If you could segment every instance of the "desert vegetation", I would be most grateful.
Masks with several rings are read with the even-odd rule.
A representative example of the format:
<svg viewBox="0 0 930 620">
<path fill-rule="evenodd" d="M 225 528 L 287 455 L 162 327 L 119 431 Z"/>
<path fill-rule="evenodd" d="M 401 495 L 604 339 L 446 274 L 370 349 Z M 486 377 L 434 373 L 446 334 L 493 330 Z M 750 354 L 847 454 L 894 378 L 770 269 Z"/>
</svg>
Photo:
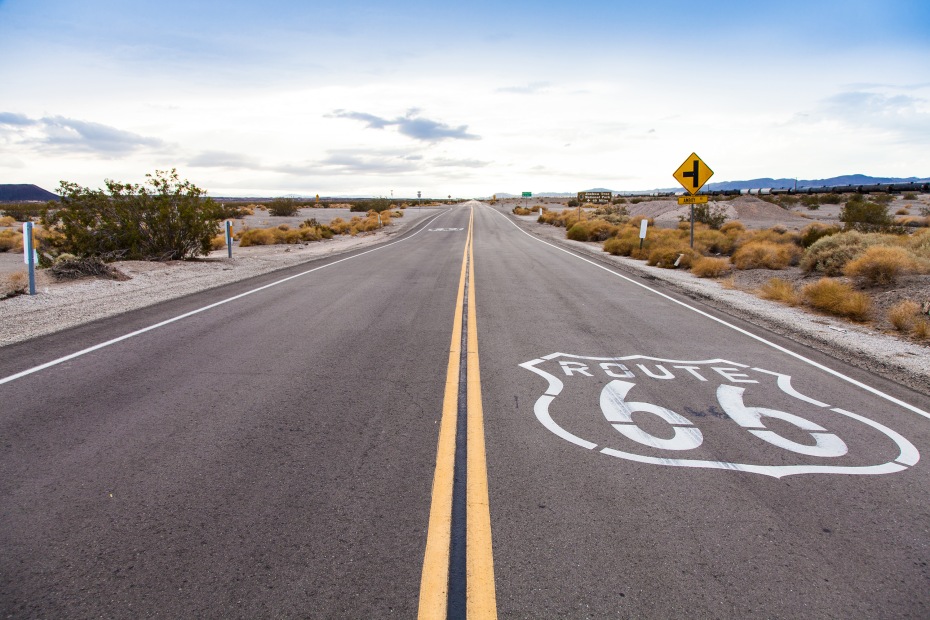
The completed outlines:
<svg viewBox="0 0 930 620">
<path fill-rule="evenodd" d="M 614 217 L 602 210 L 570 209 L 540 212 L 538 222 L 565 228 L 568 240 L 603 242 L 603 250 L 613 255 L 630 257 L 660 268 L 686 269 L 700 278 L 729 278 L 741 272 L 785 273 L 786 277 L 771 277 L 751 288 L 757 295 L 770 300 L 860 322 L 870 321 L 921 339 L 930 331 L 930 286 L 924 284 L 930 271 L 930 228 L 908 229 L 895 225 L 888 215 L 889 199 L 881 197 L 844 197 L 829 194 L 818 197 L 822 204 L 844 204 L 839 226 L 814 221 L 795 233 L 779 225 L 759 230 L 749 230 L 739 221 L 696 223 L 693 248 L 690 244 L 690 224 L 682 221 L 676 229 L 650 227 L 642 244 L 639 235 L 642 216 L 629 217 L 625 212 Z M 895 287 L 905 281 L 913 283 L 908 297 L 895 294 Z"/>
</svg>

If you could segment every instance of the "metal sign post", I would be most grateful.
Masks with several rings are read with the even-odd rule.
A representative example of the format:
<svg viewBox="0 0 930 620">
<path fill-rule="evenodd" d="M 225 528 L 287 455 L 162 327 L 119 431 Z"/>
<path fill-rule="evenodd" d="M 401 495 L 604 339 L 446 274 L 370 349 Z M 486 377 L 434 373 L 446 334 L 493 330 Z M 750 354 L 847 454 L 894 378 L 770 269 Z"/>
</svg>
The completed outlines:
<svg viewBox="0 0 930 620">
<path fill-rule="evenodd" d="M 697 198 L 695 195 L 713 174 L 713 171 L 693 152 L 673 174 L 674 178 L 690 193 L 692 198 Z M 694 202 L 690 202 L 690 248 L 694 247 Z"/>
<path fill-rule="evenodd" d="M 28 268 L 29 294 L 34 296 L 36 292 L 35 270 L 37 259 L 33 236 L 34 224 L 31 222 L 24 222 L 23 228 L 24 261 Z"/>
<path fill-rule="evenodd" d="M 228 254 L 228 258 L 232 258 L 232 222 L 227 220 L 225 223 L 225 235 Z"/>
</svg>

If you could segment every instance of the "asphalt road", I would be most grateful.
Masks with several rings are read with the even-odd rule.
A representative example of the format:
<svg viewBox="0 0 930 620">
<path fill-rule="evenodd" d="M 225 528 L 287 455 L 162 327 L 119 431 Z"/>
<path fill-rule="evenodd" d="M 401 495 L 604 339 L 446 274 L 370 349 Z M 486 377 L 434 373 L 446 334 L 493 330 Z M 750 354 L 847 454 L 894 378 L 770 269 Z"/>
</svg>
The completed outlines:
<svg viewBox="0 0 930 620">
<path fill-rule="evenodd" d="M 478 558 L 482 509 L 489 515 L 488 562 L 448 569 L 452 580 L 467 579 L 469 617 L 484 606 L 506 618 L 824 618 L 930 617 L 930 468 L 930 399 L 663 289 L 529 236 L 493 207 L 472 203 L 442 213 L 390 244 L 312 263 L 0 350 L 0 615 L 7 617 L 244 617 L 382 618 L 424 616 L 420 598 L 448 580 L 428 560 L 427 537 L 445 549 L 467 534 L 467 559 Z M 462 448 L 468 428 L 467 518 L 444 513 L 441 424 L 458 410 L 460 426 L 452 436 Z M 4 382 L 50 361 L 147 328 L 133 336 Z M 461 616 L 463 604 L 450 604 L 449 617 Z M 463 322 L 458 356 L 455 317 Z M 490 584 L 473 597 L 471 584 Z M 478 395 L 465 402 L 465 384 Z"/>
</svg>

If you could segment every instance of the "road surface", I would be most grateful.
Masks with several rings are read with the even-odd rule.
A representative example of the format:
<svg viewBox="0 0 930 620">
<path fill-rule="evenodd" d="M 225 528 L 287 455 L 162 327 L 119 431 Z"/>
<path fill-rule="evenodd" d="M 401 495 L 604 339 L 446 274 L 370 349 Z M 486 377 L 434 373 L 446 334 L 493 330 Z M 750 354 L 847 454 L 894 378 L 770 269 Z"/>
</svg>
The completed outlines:
<svg viewBox="0 0 930 620">
<path fill-rule="evenodd" d="M 926 617 L 930 614 L 929 398 L 703 306 L 668 289 L 530 236 L 494 207 L 474 202 L 439 212 L 393 242 L 241 282 L 0 350 L 0 614 L 6 617 L 300 617 L 322 618 L 441 617 L 563 618 Z"/>
</svg>

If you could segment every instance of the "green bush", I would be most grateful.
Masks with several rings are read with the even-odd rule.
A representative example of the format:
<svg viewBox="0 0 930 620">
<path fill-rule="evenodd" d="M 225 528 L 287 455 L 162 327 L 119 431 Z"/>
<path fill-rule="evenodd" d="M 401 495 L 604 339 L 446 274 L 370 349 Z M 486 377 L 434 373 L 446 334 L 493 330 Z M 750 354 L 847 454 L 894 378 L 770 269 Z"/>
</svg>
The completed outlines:
<svg viewBox="0 0 930 620">
<path fill-rule="evenodd" d="M 802 229 L 800 232 L 799 240 L 802 247 L 808 248 L 821 238 L 835 234 L 841 231 L 835 226 L 831 226 L 819 223 L 812 223 Z"/>
<path fill-rule="evenodd" d="M 92 190 L 71 182 L 61 181 L 59 193 L 62 197 L 60 203 L 49 203 L 42 216 L 43 225 L 60 233 L 44 244 L 57 254 L 68 252 L 78 257 L 97 256 L 144 260 L 164 260 L 181 259 L 208 254 L 212 238 L 219 233 L 221 210 L 212 199 L 205 197 L 206 192 L 187 181 L 180 182 L 176 170 L 148 173 L 146 184 L 124 184 L 110 180 L 105 180 L 106 190 Z"/>
<path fill-rule="evenodd" d="M 300 205 L 298 201 L 292 198 L 274 198 L 268 206 L 268 213 L 272 216 L 293 216 L 297 214 L 300 208 Z"/>
<path fill-rule="evenodd" d="M 888 243 L 895 238 L 891 235 L 871 234 L 865 234 L 854 231 L 849 231 L 826 236 L 816 241 L 806 250 L 800 262 L 802 269 L 807 272 L 818 272 L 831 276 L 840 276 L 847 263 L 859 257 L 869 247 Z"/>
<path fill-rule="evenodd" d="M 728 218 L 724 207 L 709 203 L 694 205 L 694 216 L 695 222 L 706 224 L 712 229 L 719 230 L 726 222 Z"/>
<path fill-rule="evenodd" d="M 887 210 L 886 204 L 864 200 L 861 196 L 857 195 L 847 201 L 840 214 L 839 218 L 844 224 L 844 230 L 856 230 L 862 232 L 868 232 L 891 231 L 895 229 L 894 220 Z"/>
<path fill-rule="evenodd" d="M 50 201 L 49 203 L 27 202 L 3 204 L 0 214 L 12 217 L 19 222 L 25 222 L 39 219 L 47 205 L 55 205 L 57 201 Z"/>
</svg>

